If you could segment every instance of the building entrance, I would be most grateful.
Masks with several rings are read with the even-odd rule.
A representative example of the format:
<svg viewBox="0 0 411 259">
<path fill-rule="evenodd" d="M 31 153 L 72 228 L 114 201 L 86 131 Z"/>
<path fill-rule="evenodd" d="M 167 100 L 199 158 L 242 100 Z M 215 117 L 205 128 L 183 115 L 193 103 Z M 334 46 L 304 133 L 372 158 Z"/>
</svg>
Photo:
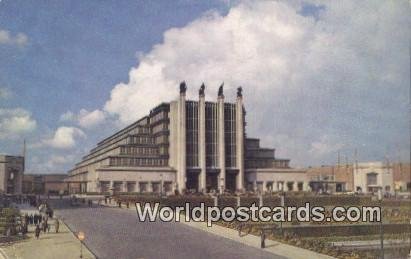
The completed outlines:
<svg viewBox="0 0 411 259">
<path fill-rule="evenodd" d="M 232 172 L 228 173 L 227 171 L 226 176 L 226 189 L 232 192 L 235 192 L 236 190 L 236 178 L 237 174 L 234 172 Z"/>
<path fill-rule="evenodd" d="M 188 171 L 187 174 L 187 178 L 186 187 L 187 191 L 194 191 L 194 192 L 198 191 L 198 184 L 199 174 L 198 172 Z"/>
<path fill-rule="evenodd" d="M 207 172 L 206 177 L 206 188 L 207 192 L 212 192 L 213 190 L 217 192 L 218 190 L 218 173 L 215 173 Z"/>
</svg>

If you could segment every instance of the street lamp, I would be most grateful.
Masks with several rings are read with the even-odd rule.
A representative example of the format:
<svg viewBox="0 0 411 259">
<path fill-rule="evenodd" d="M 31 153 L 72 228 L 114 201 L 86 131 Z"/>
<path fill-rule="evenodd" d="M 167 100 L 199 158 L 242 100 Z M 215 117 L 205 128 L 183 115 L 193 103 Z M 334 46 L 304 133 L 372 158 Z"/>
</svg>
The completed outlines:
<svg viewBox="0 0 411 259">
<path fill-rule="evenodd" d="M 79 233 L 78 231 L 77 237 L 80 241 L 80 258 L 83 258 L 82 249 L 82 243 L 85 238 L 85 236 L 84 232 L 80 231 Z"/>
<path fill-rule="evenodd" d="M 280 203 L 282 204 L 280 204 L 283 209 L 285 209 L 285 193 L 283 192 L 281 192 L 280 197 Z M 280 219 L 280 228 L 281 234 L 283 237 L 283 229 L 282 222 Z"/>
<path fill-rule="evenodd" d="M 163 195 L 163 174 L 160 174 L 161 181 L 160 184 L 160 194 L 162 198 Z"/>
<path fill-rule="evenodd" d="M 380 207 L 380 215 L 381 213 L 380 222 L 380 258 L 383 259 L 384 259 L 384 246 L 383 241 L 384 243 L 383 232 L 383 225 L 382 220 L 383 222 L 382 215 L 383 215 L 382 210 L 382 201 L 383 197 L 382 192 L 382 188 L 378 189 L 378 199 Z"/>
</svg>

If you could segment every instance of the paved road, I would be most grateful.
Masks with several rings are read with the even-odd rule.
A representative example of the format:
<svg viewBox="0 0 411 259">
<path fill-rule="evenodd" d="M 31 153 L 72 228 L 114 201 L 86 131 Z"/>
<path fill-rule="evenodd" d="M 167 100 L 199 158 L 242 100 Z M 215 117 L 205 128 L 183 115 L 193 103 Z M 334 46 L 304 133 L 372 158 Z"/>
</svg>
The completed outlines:
<svg viewBox="0 0 411 259">
<path fill-rule="evenodd" d="M 136 212 L 131 210 L 101 207 L 91 208 L 84 207 L 80 208 L 75 208 L 61 207 L 61 203 L 59 208 L 57 209 L 56 214 L 62 216 L 66 222 L 73 231 L 84 231 L 86 235 L 86 244 L 100 259 L 111 258 L 120 258 L 129 259 L 143 258 L 147 259 L 156 258 L 220 258 L 224 259 L 233 258 L 282 258 L 273 256 L 273 254 L 251 247 L 189 227 L 181 223 L 147 222 L 137 222 Z M 56 203 L 54 207 L 59 207 Z"/>
</svg>

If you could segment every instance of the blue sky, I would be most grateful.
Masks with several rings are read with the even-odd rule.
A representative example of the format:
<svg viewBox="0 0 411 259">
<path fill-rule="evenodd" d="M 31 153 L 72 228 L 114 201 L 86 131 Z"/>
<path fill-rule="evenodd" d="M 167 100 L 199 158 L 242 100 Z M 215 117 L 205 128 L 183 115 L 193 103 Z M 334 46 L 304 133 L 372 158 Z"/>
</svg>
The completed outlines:
<svg viewBox="0 0 411 259">
<path fill-rule="evenodd" d="M 161 42 L 163 32 L 171 27 L 179 27 L 194 19 L 202 13 L 212 8 L 224 9 L 221 2 L 196 1 L 191 3 L 187 1 L 113 1 L 11 1 L 3 0 L 0 4 L 0 22 L 2 30 L 8 30 L 12 33 L 23 32 L 29 39 L 27 45 L 22 48 L 15 48 L 15 46 L 1 46 L 1 56 L 0 85 L 7 87 L 19 97 L 8 100 L 7 106 L 20 106 L 35 113 L 42 124 L 53 127 L 61 114 L 67 110 L 76 110 L 81 103 L 81 108 L 92 109 L 103 105 L 110 93 L 111 88 L 118 82 L 127 80 L 128 69 L 137 63 L 136 53 L 149 51 L 154 44 Z"/>
<path fill-rule="evenodd" d="M 200 83 L 205 81 L 210 99 L 219 85 L 224 80 L 228 97 L 233 96 L 237 85 L 243 85 L 249 124 L 248 135 L 262 138 L 263 145 L 276 147 L 278 156 L 291 158 L 293 164 L 301 166 L 335 163 L 338 151 L 349 160 L 353 160 L 353 153 L 357 148 L 360 160 L 380 160 L 387 156 L 392 160 L 409 159 L 409 33 L 408 2 L 404 1 L 386 3 L 382 1 L 368 1 L 358 4 L 352 0 L 342 4 L 314 1 L 272 1 L 109 1 L 21 1 L 1 0 L 0 5 L 0 153 L 16 154 L 21 153 L 23 138 L 28 142 L 28 171 L 42 173 L 67 171 L 74 163 L 100 140 L 143 115 L 154 105 L 174 97 L 180 80 L 187 80 L 189 87 L 189 96 L 194 98 Z"/>
</svg>

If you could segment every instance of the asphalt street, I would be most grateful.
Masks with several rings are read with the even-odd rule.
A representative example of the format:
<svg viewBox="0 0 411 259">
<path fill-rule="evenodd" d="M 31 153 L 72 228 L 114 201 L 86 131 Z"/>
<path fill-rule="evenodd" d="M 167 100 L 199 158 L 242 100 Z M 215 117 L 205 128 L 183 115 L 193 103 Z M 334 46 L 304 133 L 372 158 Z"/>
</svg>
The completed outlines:
<svg viewBox="0 0 411 259">
<path fill-rule="evenodd" d="M 86 234 L 85 244 L 100 259 L 127 258 L 133 259 L 142 258 L 148 259 L 155 258 L 219 258 L 223 259 L 234 258 L 283 258 L 256 248 L 250 247 L 237 242 L 192 228 L 184 224 L 174 222 L 170 223 L 158 222 L 137 222 L 136 211 L 116 208 L 98 207 L 89 208 L 87 207 L 71 207 L 67 206 L 67 201 L 60 202 L 54 205 L 57 215 L 62 217 L 65 223 L 74 231 L 82 231 Z"/>
</svg>

